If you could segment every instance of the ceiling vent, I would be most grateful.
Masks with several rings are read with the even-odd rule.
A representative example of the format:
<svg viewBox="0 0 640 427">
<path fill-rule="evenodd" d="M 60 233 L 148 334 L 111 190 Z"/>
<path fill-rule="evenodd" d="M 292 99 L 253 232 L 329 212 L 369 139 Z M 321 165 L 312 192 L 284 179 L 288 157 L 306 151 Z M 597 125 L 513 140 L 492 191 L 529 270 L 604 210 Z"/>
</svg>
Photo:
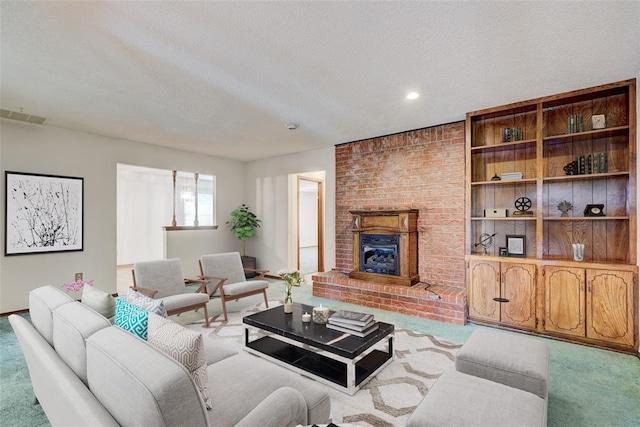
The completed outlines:
<svg viewBox="0 0 640 427">
<path fill-rule="evenodd" d="M 1 117 L 9 119 L 33 124 L 44 125 L 48 119 L 46 118 L 34 115 L 31 115 L 21 112 L 12 111 L 4 109 L 0 109 Z"/>
</svg>

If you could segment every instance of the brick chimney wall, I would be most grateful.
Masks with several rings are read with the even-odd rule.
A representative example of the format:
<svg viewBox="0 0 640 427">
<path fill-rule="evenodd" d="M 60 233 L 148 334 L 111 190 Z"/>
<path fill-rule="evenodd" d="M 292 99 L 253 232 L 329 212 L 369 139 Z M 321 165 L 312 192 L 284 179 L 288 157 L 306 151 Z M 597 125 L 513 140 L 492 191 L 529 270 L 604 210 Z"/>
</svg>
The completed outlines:
<svg viewBox="0 0 640 427">
<path fill-rule="evenodd" d="M 464 262 L 465 154 L 464 122 L 453 123 L 345 144 L 336 147 L 336 269 L 347 274 L 353 269 L 353 240 L 350 210 L 399 209 L 419 209 L 418 227 L 419 233 L 419 273 L 421 281 L 437 285 L 465 288 Z"/>
</svg>

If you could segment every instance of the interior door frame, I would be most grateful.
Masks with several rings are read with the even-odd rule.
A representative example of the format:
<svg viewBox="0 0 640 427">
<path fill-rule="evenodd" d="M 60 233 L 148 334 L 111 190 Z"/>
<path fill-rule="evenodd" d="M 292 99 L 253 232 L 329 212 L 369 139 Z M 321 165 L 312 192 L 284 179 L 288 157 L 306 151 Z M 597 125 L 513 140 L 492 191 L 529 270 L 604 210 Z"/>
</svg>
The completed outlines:
<svg viewBox="0 0 640 427">
<path fill-rule="evenodd" d="M 317 233 L 318 251 L 317 268 L 318 272 L 324 272 L 324 191 L 324 180 L 305 176 L 297 175 L 297 197 L 296 195 L 297 202 L 297 268 L 300 269 L 300 196 L 300 181 L 308 181 L 316 183 L 318 191 L 317 210 Z"/>
</svg>

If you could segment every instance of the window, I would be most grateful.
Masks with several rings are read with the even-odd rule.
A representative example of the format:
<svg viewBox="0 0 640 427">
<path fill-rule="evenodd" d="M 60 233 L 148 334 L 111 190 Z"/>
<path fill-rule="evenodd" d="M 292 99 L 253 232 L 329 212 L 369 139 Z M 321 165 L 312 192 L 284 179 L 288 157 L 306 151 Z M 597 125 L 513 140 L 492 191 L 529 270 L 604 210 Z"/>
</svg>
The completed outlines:
<svg viewBox="0 0 640 427">
<path fill-rule="evenodd" d="M 175 222 L 174 226 L 211 226 L 215 225 L 215 176 L 189 172 L 178 171 L 174 171 L 176 179 L 175 192 Z"/>
</svg>

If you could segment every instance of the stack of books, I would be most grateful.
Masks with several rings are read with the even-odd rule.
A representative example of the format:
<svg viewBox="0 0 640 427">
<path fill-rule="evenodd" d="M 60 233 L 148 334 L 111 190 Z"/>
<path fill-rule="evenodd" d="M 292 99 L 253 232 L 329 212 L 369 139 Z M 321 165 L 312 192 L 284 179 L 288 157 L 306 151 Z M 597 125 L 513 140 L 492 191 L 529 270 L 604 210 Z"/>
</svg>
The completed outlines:
<svg viewBox="0 0 640 427">
<path fill-rule="evenodd" d="M 378 325 L 375 321 L 374 316 L 371 314 L 342 310 L 336 312 L 328 318 L 328 322 L 326 326 L 327 328 L 347 333 L 361 337 L 364 337 L 378 329 Z"/>
</svg>

